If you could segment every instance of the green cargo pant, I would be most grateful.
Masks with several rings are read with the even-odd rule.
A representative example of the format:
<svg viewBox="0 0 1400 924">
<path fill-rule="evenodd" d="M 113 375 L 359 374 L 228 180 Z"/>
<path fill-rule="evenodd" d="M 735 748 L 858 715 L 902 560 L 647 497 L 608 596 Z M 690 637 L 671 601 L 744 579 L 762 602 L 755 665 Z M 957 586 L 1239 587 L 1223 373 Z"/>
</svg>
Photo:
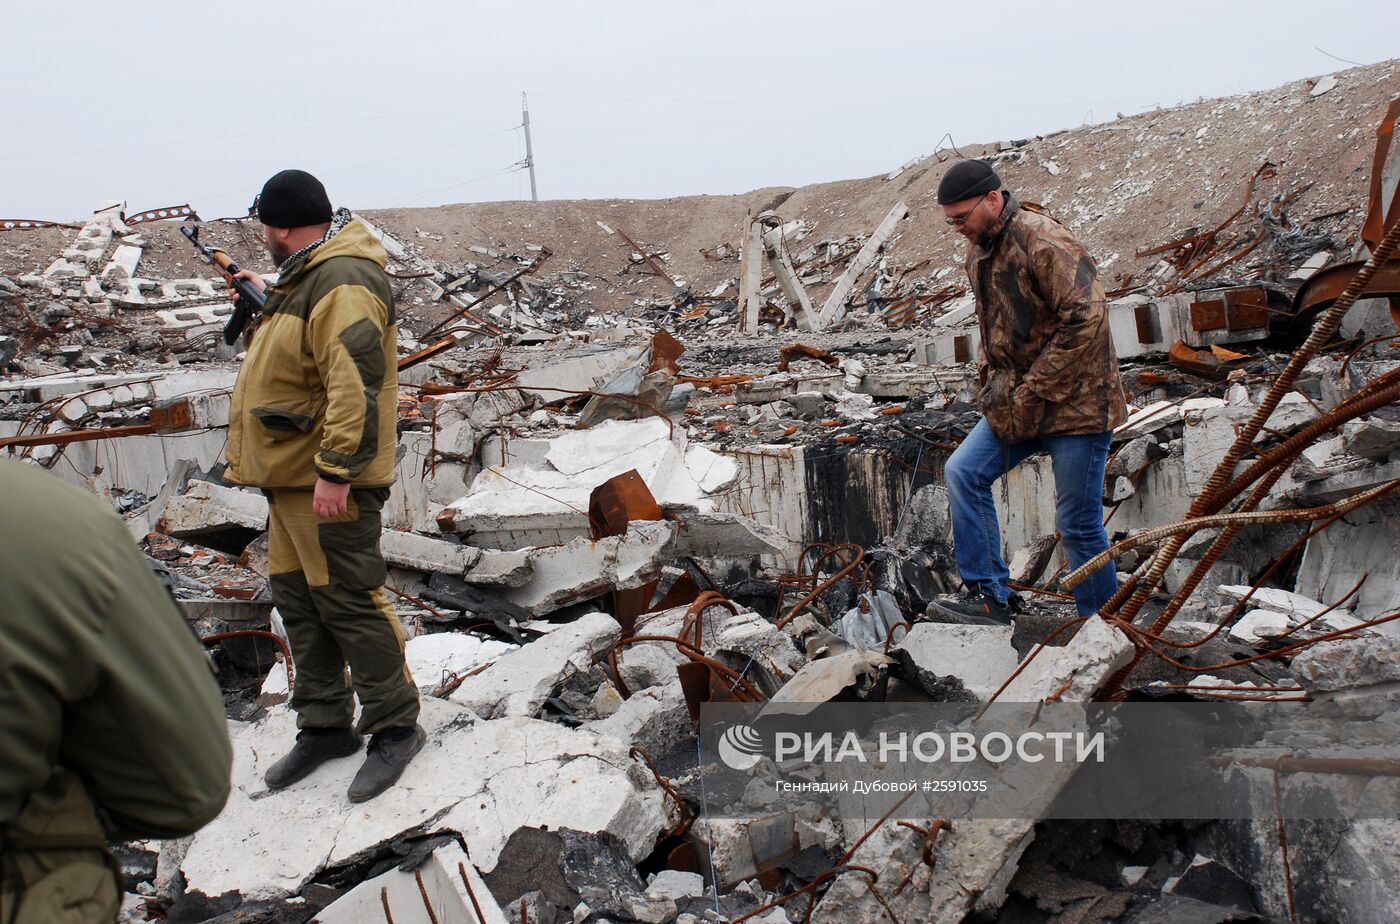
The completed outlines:
<svg viewBox="0 0 1400 924">
<path fill-rule="evenodd" d="M 108 924 L 115 921 L 120 907 L 121 870 L 107 849 L 105 837 L 87 793 L 75 775 L 59 768 L 41 790 L 30 795 L 17 818 L 0 830 L 0 924 Z"/>
<path fill-rule="evenodd" d="M 351 489 L 345 514 L 331 520 L 318 520 L 312 511 L 312 490 L 269 490 L 269 567 L 272 596 L 285 624 L 295 664 L 295 683 L 290 705 L 298 713 L 298 727 L 350 727 L 353 716 L 352 688 L 362 707 L 357 729 L 362 735 L 415 724 L 419 711 L 419 696 L 405 660 L 405 639 L 402 626 L 384 592 L 386 568 L 380 549 L 381 509 L 389 494 L 389 488 Z"/>
</svg>

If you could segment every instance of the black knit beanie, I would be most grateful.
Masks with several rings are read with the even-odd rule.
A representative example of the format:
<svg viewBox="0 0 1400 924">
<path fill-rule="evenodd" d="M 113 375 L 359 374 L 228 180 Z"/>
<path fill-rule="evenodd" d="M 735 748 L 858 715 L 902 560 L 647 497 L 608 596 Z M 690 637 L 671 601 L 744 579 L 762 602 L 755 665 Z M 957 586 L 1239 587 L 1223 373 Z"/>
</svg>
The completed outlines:
<svg viewBox="0 0 1400 924">
<path fill-rule="evenodd" d="M 269 179 L 263 187 L 256 204 L 257 215 L 262 224 L 277 228 L 295 228 L 332 222 L 332 208 L 323 184 L 311 174 L 301 170 L 290 169 L 281 171 Z"/>
<path fill-rule="evenodd" d="M 1002 181 L 995 171 L 986 163 L 980 160 L 964 160 L 957 163 L 947 171 L 940 181 L 937 192 L 937 200 L 940 205 L 945 205 L 979 196 L 1002 187 Z"/>
</svg>

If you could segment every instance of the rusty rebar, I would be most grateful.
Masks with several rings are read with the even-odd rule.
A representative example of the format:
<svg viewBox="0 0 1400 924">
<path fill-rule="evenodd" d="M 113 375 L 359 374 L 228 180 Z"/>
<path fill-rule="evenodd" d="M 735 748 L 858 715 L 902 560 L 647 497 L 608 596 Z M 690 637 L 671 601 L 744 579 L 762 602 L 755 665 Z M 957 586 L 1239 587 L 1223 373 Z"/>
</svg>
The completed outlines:
<svg viewBox="0 0 1400 924">
<path fill-rule="evenodd" d="M 644 749 L 633 745 L 629 750 L 629 757 L 633 759 L 641 759 L 649 769 L 658 785 L 671 798 L 678 808 L 680 817 L 676 825 L 670 833 L 670 837 L 681 837 L 693 824 L 696 815 L 667 778 L 661 774 L 652 757 Z"/>
<path fill-rule="evenodd" d="M 1240 476 L 1221 489 L 1216 507 L 1222 506 L 1255 479 L 1259 479 L 1250 494 L 1238 506 L 1238 511 L 1249 511 L 1255 508 L 1283 475 L 1289 462 L 1303 451 L 1315 438 L 1335 425 L 1400 398 L 1400 367 L 1370 383 L 1323 418 L 1317 420 L 1284 443 L 1262 456 Z M 1239 532 L 1232 526 L 1227 526 L 1215 540 L 1175 593 L 1154 624 L 1154 632 L 1171 621 Z"/>
<path fill-rule="evenodd" d="M 414 869 L 414 875 L 419 892 L 429 918 L 430 924 L 441 924 L 433 907 L 422 876 L 421 868 Z"/>
<path fill-rule="evenodd" d="M 1071 589 L 1077 586 L 1094 572 L 1133 548 L 1170 536 L 1191 535 L 1203 529 L 1225 526 L 1237 529 L 1241 526 L 1306 522 L 1344 514 L 1371 502 L 1400 487 L 1400 479 L 1395 479 L 1377 487 L 1337 502 L 1317 507 L 1279 510 L 1238 512 L 1200 517 L 1142 531 L 1113 545 L 1061 579 L 1060 585 Z"/>
<path fill-rule="evenodd" d="M 1296 922 L 1297 917 L 1294 899 L 1294 890 L 1288 853 L 1288 848 L 1286 832 L 1286 822 L 1283 811 L 1279 769 L 1275 769 L 1273 775 L 1273 788 L 1275 803 L 1278 835 L 1290 920 Z"/>
<path fill-rule="evenodd" d="M 387 924 L 395 924 L 392 914 L 388 897 L 388 887 L 381 887 L 381 891 L 380 895 L 383 911 Z"/>
<path fill-rule="evenodd" d="M 1320 348 L 1332 339 L 1343 317 L 1372 280 L 1381 265 L 1388 261 L 1400 240 L 1400 222 L 1396 222 L 1376 248 L 1367 262 L 1353 277 L 1339 298 L 1321 315 L 1304 343 L 1293 355 L 1274 381 L 1253 414 L 1237 433 L 1233 442 L 1188 511 L 1187 519 L 1195 518 L 1216 511 L 1220 492 L 1285 394 L 1292 390 L 1298 375 Z M 1152 590 L 1160 583 L 1169 565 L 1184 544 L 1185 536 L 1172 536 L 1153 558 L 1144 580 L 1138 583 L 1125 604 L 1120 591 L 1103 609 L 1104 613 L 1120 607 L 1116 615 L 1129 624 L 1146 602 Z M 1110 677 L 1100 695 L 1112 696 L 1140 659 L 1143 652 L 1139 647 L 1130 663 Z M 1168 608 L 1152 625 L 1153 633 L 1160 634 L 1176 613 Z"/>
<path fill-rule="evenodd" d="M 475 924 L 486 924 L 486 917 L 483 912 L 465 868 L 464 862 L 459 861 L 458 866 L 459 875 L 468 893 L 468 896 L 475 912 L 476 918 Z"/>
</svg>

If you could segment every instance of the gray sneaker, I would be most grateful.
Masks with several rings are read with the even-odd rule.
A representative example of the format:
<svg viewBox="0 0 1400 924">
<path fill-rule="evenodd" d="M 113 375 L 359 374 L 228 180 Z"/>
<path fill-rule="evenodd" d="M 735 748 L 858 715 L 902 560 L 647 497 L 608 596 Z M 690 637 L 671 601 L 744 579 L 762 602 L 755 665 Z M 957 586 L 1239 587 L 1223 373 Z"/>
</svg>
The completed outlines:
<svg viewBox="0 0 1400 924">
<path fill-rule="evenodd" d="M 928 606 L 925 619 L 934 622 L 977 625 L 1008 626 L 1013 624 L 1013 615 L 1015 611 L 1010 603 L 1002 604 L 992 595 L 979 590 L 938 596 Z"/>
<path fill-rule="evenodd" d="M 422 748 L 426 741 L 426 731 L 416 724 L 412 729 L 392 729 L 372 735 L 366 759 L 349 787 L 347 794 L 351 802 L 358 803 L 367 801 L 376 797 L 396 782 L 412 759 Z"/>
<path fill-rule="evenodd" d="M 349 728 L 305 728 L 298 732 L 296 744 L 290 752 L 271 766 L 265 775 L 265 784 L 272 790 L 282 789 L 302 779 L 328 760 L 346 757 L 357 752 L 363 743 L 361 737 Z"/>
</svg>

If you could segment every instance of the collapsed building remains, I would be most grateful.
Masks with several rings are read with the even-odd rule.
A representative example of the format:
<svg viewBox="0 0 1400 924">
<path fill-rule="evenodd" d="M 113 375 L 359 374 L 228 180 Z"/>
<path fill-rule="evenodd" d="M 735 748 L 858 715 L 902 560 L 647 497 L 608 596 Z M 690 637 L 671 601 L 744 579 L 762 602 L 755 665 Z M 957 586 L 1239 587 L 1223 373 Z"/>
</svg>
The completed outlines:
<svg viewBox="0 0 1400 924">
<path fill-rule="evenodd" d="M 341 801 L 349 767 L 270 793 L 261 775 L 296 732 L 286 702 L 296 671 L 266 590 L 266 500 L 220 478 L 230 397 L 240 355 L 219 338 L 232 306 L 178 236 L 188 205 L 130 215 L 115 201 L 74 226 L 18 218 L 0 222 L 0 449 L 110 499 L 220 665 L 235 748 L 234 793 L 223 816 L 186 841 L 123 845 L 128 920 L 209 921 L 945 921 L 1109 921 L 1386 920 L 1400 914 L 1399 820 L 1369 820 L 1290 831 L 1259 822 L 889 821 L 860 824 L 781 811 L 742 820 L 709 817 L 693 723 L 702 704 L 904 697 L 927 702 L 1296 699 L 1363 701 L 1381 715 L 1400 684 L 1400 496 L 1400 261 L 1393 257 L 1400 217 L 1400 70 L 1389 62 L 1247 96 L 1208 101 L 1037 138 L 943 149 L 883 176 L 844 184 L 667 202 L 498 204 L 361 214 L 387 248 L 400 307 L 399 454 L 382 543 L 431 742 L 394 791 L 352 810 Z M 989 159 L 1016 190 L 1087 240 L 1107 283 L 1112 332 L 1135 413 L 1115 434 L 1103 499 L 1121 590 L 1096 618 L 1074 620 L 1055 530 L 1049 459 L 1032 459 L 997 485 L 1003 538 L 1017 588 L 1033 606 L 1009 629 L 922 622 L 929 599 L 956 586 L 941 465 L 976 421 L 976 311 L 931 195 L 944 166 L 964 156 Z M 205 222 L 205 235 L 250 268 L 264 265 L 253 222 Z"/>
</svg>

